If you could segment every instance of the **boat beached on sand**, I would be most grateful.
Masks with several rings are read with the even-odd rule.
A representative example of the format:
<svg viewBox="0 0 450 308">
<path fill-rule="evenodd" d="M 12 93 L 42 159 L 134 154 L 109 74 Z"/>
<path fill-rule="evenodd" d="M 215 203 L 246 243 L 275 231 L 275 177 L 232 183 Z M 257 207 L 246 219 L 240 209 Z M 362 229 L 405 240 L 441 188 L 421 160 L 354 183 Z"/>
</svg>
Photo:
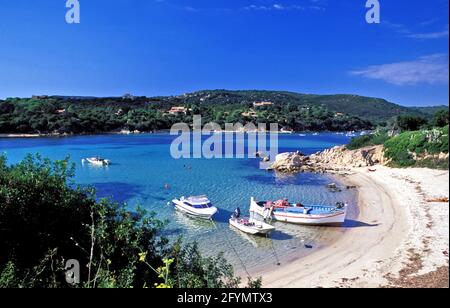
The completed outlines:
<svg viewBox="0 0 450 308">
<path fill-rule="evenodd" d="M 94 157 L 90 158 L 87 158 L 82 160 L 83 163 L 87 161 L 89 163 L 93 165 L 102 166 L 109 166 L 111 163 L 111 161 L 100 157 Z"/>
<path fill-rule="evenodd" d="M 236 228 L 245 233 L 247 233 L 253 235 L 266 235 L 272 231 L 276 228 L 266 223 L 250 218 L 238 218 L 232 217 L 229 221 L 230 225 Z"/>
<path fill-rule="evenodd" d="M 195 217 L 206 219 L 210 219 L 219 211 L 216 207 L 212 205 L 211 201 L 209 200 L 207 196 L 192 196 L 188 198 L 182 197 L 179 199 L 175 199 L 172 201 L 176 209 L 182 212 Z"/>
<path fill-rule="evenodd" d="M 347 204 L 339 203 L 335 206 L 314 206 L 298 204 L 291 204 L 287 199 L 274 202 L 268 201 L 257 201 L 253 198 L 251 198 L 250 211 L 259 215 L 266 219 L 270 219 L 282 222 L 307 225 L 328 225 L 341 224 L 345 222 L 347 211 Z"/>
</svg>

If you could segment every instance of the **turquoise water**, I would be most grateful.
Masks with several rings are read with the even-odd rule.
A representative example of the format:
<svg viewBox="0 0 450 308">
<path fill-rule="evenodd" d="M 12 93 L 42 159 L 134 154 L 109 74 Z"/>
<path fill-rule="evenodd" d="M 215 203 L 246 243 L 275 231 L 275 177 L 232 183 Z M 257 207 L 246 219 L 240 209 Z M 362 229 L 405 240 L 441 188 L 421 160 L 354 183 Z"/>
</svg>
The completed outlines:
<svg viewBox="0 0 450 308">
<path fill-rule="evenodd" d="M 240 207 L 245 213 L 248 208 L 251 195 L 260 200 L 288 198 L 294 202 L 300 201 L 306 204 L 332 205 L 341 200 L 353 205 L 356 199 L 353 191 L 344 190 L 339 193 L 332 193 L 324 186 L 337 180 L 327 175 L 318 175 L 308 173 L 288 176 L 260 170 L 258 159 L 173 159 L 170 154 L 170 144 L 175 137 L 165 134 L 145 134 L 143 135 L 108 135 L 61 138 L 15 139 L 0 139 L 0 152 L 7 155 L 9 163 L 17 163 L 29 153 L 38 153 L 51 159 L 62 159 L 69 155 L 71 159 L 76 165 L 76 184 L 96 186 L 99 197 L 110 197 L 120 202 L 125 202 L 132 208 L 139 204 L 147 209 L 158 213 L 158 217 L 169 222 L 166 232 L 166 236 L 173 237 L 182 235 L 188 240 L 197 240 L 205 254 L 215 254 L 223 250 L 227 259 L 235 265 L 238 271 L 243 270 L 242 261 L 250 271 L 264 265 L 278 263 L 277 258 L 284 260 L 301 255 L 326 244 L 321 237 L 326 229 L 318 227 L 306 227 L 276 223 L 277 231 L 272 234 L 270 239 L 250 237 L 228 227 L 228 219 L 236 207 Z M 307 154 L 349 142 L 348 138 L 342 135 L 330 134 L 322 134 L 318 136 L 279 135 L 279 152 L 300 150 Z M 206 194 L 220 210 L 214 223 L 193 219 L 177 212 L 167 203 L 175 197 Z M 110 159 L 114 165 L 104 168 L 81 163 L 82 159 L 98 155 Z M 170 185 L 170 189 L 165 188 L 166 184 Z"/>
</svg>

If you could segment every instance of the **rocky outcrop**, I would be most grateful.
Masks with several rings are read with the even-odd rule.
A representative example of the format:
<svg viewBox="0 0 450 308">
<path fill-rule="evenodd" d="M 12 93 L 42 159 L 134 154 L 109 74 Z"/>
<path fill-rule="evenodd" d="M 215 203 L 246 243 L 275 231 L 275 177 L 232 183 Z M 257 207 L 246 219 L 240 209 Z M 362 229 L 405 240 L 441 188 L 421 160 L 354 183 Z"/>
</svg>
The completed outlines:
<svg viewBox="0 0 450 308">
<path fill-rule="evenodd" d="M 310 156 L 306 156 L 299 152 L 293 153 L 286 153 L 280 154 L 276 157 L 275 162 L 271 165 L 270 169 L 276 170 L 282 172 L 333 172 L 344 173 L 356 167 L 370 167 L 379 164 L 385 164 L 386 160 L 384 156 L 383 146 L 373 146 L 355 150 L 349 150 L 344 146 L 339 146 L 314 154 Z"/>
<path fill-rule="evenodd" d="M 305 166 L 309 165 L 308 163 L 309 157 L 299 152 L 294 152 L 290 153 L 283 153 L 276 156 L 275 161 L 270 168 L 271 169 L 283 172 L 296 172 L 301 170 Z"/>
</svg>

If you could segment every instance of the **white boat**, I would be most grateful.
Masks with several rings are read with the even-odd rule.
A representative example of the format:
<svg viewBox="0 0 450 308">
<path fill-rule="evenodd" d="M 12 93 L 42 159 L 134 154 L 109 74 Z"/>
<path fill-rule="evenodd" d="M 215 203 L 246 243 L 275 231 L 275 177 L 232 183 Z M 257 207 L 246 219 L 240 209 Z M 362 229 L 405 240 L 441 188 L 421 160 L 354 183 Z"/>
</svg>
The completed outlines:
<svg viewBox="0 0 450 308">
<path fill-rule="evenodd" d="M 188 198 L 182 197 L 179 199 L 175 199 L 172 201 L 176 209 L 180 211 L 189 215 L 205 219 L 210 219 L 219 211 L 216 207 L 212 205 L 211 201 L 209 200 L 207 196 L 192 196 Z"/>
<path fill-rule="evenodd" d="M 357 137 L 356 133 L 353 131 L 351 132 L 349 132 L 344 136 L 349 137 Z"/>
<path fill-rule="evenodd" d="M 90 158 L 87 158 L 82 160 L 83 164 L 86 161 L 91 164 L 93 165 L 102 166 L 109 166 L 111 163 L 111 161 L 100 157 L 94 157 Z"/>
<path fill-rule="evenodd" d="M 292 204 L 285 200 L 281 200 L 274 203 L 263 201 L 258 202 L 253 198 L 251 198 L 250 211 L 259 215 L 266 219 L 270 219 L 283 222 L 306 225 L 330 225 L 341 224 L 345 222 L 348 207 L 347 204 L 338 203 L 336 206 L 313 206 L 297 204 Z M 286 203 L 280 205 L 280 201 Z"/>
<path fill-rule="evenodd" d="M 247 233 L 253 235 L 266 235 L 272 231 L 276 228 L 266 223 L 250 218 L 236 218 L 232 217 L 229 221 L 230 225 L 236 228 L 245 233 Z"/>
</svg>

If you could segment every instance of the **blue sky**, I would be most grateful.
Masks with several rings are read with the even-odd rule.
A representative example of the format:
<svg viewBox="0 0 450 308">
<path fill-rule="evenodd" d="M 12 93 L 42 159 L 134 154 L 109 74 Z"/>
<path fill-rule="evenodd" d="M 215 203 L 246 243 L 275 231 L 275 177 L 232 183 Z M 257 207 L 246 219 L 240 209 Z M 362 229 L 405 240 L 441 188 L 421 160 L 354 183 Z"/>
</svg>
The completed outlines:
<svg viewBox="0 0 450 308">
<path fill-rule="evenodd" d="M 81 24 L 71 26 L 65 22 L 65 0 L 0 0 L 0 97 L 23 96 L 42 94 L 113 96 L 130 92 L 137 95 L 174 95 L 202 89 L 268 89 L 323 94 L 346 93 L 380 97 L 404 105 L 427 105 L 448 104 L 449 97 L 448 64 L 448 0 L 381 0 L 381 24 L 367 24 L 365 20 L 365 0 L 105 0 L 81 0 Z"/>
</svg>

